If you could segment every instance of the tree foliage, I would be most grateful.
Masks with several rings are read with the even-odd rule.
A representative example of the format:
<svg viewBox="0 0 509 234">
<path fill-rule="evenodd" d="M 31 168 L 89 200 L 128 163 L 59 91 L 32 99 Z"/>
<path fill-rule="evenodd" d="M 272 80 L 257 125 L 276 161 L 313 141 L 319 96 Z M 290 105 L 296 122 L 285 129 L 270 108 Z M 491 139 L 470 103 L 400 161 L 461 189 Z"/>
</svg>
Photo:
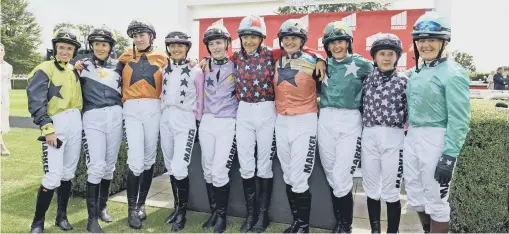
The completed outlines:
<svg viewBox="0 0 509 234">
<path fill-rule="evenodd" d="M 63 22 L 56 25 L 55 24 L 54 30 L 55 30 L 61 27 L 68 27 L 74 29 L 78 31 L 80 35 L 80 40 L 84 47 L 83 48 L 87 50 L 90 50 L 90 45 L 88 45 L 88 41 L 87 39 L 91 32 L 94 27 L 94 25 L 86 24 L 80 24 L 76 25 L 68 22 Z M 129 39 L 121 34 L 119 30 L 113 30 L 116 32 L 117 38 L 117 42 L 115 46 L 114 47 L 114 53 L 118 56 L 124 52 L 125 48 L 129 46 Z"/>
<path fill-rule="evenodd" d="M 5 0 L 1 2 L 1 10 L 2 24 L 1 31 L 2 43 L 5 48 L 5 61 L 12 65 L 14 74 L 21 74 L 29 72 L 42 61 L 42 57 L 37 51 L 38 47 L 41 43 L 41 29 L 39 26 L 33 13 L 28 11 L 27 8 L 29 4 L 27 0 Z"/>
<path fill-rule="evenodd" d="M 328 4 L 311 5 L 301 6 L 286 6 L 278 8 L 275 13 L 279 15 L 292 14 L 306 14 L 315 13 L 338 12 L 363 11 L 384 10 L 388 9 L 389 4 L 384 4 L 376 2 L 364 2 L 362 3 L 350 3 Z"/>
<path fill-rule="evenodd" d="M 471 54 L 464 52 L 456 51 L 452 54 L 455 61 L 460 64 L 469 72 L 474 72 L 476 71 L 476 67 L 475 65 L 473 56 Z"/>
<path fill-rule="evenodd" d="M 116 54 L 117 57 L 121 55 L 130 44 L 129 38 L 122 36 L 121 37 L 120 31 L 116 30 L 115 31 L 117 35 L 117 42 L 115 46 L 114 45 L 114 50 Z"/>
</svg>

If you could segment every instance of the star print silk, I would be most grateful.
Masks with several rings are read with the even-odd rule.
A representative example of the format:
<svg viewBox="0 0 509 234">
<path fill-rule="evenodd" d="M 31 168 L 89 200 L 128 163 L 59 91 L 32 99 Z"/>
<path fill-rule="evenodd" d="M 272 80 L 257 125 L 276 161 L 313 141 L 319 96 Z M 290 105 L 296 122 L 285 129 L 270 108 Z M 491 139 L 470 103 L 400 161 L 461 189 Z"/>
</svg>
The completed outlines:
<svg viewBox="0 0 509 234">
<path fill-rule="evenodd" d="M 117 60 L 109 59 L 105 62 L 103 66 L 94 66 L 92 60 L 86 59 L 83 64 L 84 69 L 79 72 L 83 95 L 84 111 L 85 112 L 92 109 L 101 108 L 117 105 L 122 106 L 121 95 L 121 89 L 122 83 L 120 75 L 115 71 L 117 63 Z"/>
<path fill-rule="evenodd" d="M 407 77 L 402 73 L 394 72 L 386 76 L 377 69 L 376 69 L 363 81 L 363 112 L 362 121 L 364 127 L 382 126 L 389 127 L 403 128 L 407 118 L 406 97 L 406 87 Z"/>
<path fill-rule="evenodd" d="M 122 102 L 131 99 L 150 98 L 159 100 L 162 89 L 162 68 L 167 65 L 167 57 L 164 53 L 155 50 L 148 52 L 136 52 L 136 59 L 133 58 L 133 51 L 131 47 L 119 57 L 119 64 L 116 70 L 122 74 L 122 87 L 123 93 Z"/>
<path fill-rule="evenodd" d="M 41 127 L 42 134 L 46 135 L 55 131 L 52 125 L 52 121 L 50 117 L 66 110 L 75 108 L 81 110 L 83 106 L 82 95 L 79 78 L 73 69 L 72 65 L 68 64 L 60 63 L 60 65 L 64 70 L 62 71 L 58 70 L 54 63 L 54 59 L 40 64 L 27 76 L 29 77 L 27 89 L 28 101 L 28 108 L 33 118 L 33 122 Z"/>
<path fill-rule="evenodd" d="M 373 68 L 372 63 L 365 59 L 361 55 L 354 54 L 339 62 L 332 58 L 328 58 L 328 73 L 330 77 L 323 78 L 321 86 L 320 103 L 320 108 L 331 107 L 341 109 L 358 109 L 361 107 L 362 95 L 362 81 L 372 72 Z"/>
<path fill-rule="evenodd" d="M 187 64 L 171 64 L 172 72 L 168 68 L 168 64 L 163 70 L 163 90 L 161 94 L 161 101 L 162 109 L 173 106 L 185 111 L 195 112 L 197 119 L 200 119 L 203 112 L 203 92 L 204 79 L 203 72 L 198 67 L 192 68 Z"/>
<path fill-rule="evenodd" d="M 204 71 L 204 91 L 204 113 L 209 113 L 214 114 L 216 118 L 232 118 L 236 117 L 238 101 L 235 95 L 235 71 L 233 62 L 229 61 L 225 64 L 219 65 L 211 62 L 212 69 L 209 69 L 208 64 Z"/>
<path fill-rule="evenodd" d="M 293 55 L 292 58 L 286 55 L 281 57 L 281 61 L 276 61 L 276 73 L 273 81 L 276 92 L 276 96 L 275 100 L 277 113 L 283 115 L 297 115 L 309 113 L 317 113 L 318 111 L 316 99 L 316 82 L 312 76 L 318 59 L 304 52 L 300 52 Z"/>
<path fill-rule="evenodd" d="M 273 80 L 275 64 L 273 56 L 273 51 L 264 45 L 260 50 L 260 52 L 255 52 L 254 54 L 245 56 L 239 51 L 234 53 L 232 60 L 236 65 L 236 78 L 237 76 L 236 85 L 236 95 L 239 100 L 250 103 L 254 103 L 266 101 L 274 101 L 275 98 Z"/>
</svg>

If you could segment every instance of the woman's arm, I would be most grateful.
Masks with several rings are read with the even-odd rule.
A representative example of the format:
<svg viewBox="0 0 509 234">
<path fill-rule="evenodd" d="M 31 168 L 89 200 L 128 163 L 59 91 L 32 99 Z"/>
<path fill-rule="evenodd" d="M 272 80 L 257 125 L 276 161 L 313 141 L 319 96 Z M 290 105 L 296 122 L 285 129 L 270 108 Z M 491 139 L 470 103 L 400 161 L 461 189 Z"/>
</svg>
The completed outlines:
<svg viewBox="0 0 509 234">
<path fill-rule="evenodd" d="M 31 115 L 35 124 L 40 126 L 43 134 L 47 135 L 55 132 L 52 121 L 47 112 L 48 98 L 49 82 L 49 78 L 45 71 L 40 69 L 34 72 L 32 77 L 28 81 L 27 91 L 28 101 L 28 108 Z"/>
<path fill-rule="evenodd" d="M 196 74 L 194 82 L 195 84 L 197 94 L 196 97 L 196 109 L 195 114 L 196 120 L 200 121 L 203 114 L 204 102 L 204 74 L 202 70 L 200 69 L 196 69 Z"/>
</svg>

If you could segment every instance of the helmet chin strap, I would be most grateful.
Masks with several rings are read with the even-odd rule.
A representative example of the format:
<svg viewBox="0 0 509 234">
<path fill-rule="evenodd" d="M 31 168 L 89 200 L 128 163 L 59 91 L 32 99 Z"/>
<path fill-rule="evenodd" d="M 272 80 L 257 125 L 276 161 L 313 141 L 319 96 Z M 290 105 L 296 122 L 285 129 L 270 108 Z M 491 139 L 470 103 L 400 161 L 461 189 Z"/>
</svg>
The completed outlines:
<svg viewBox="0 0 509 234">
<path fill-rule="evenodd" d="M 138 50 L 138 52 L 150 52 L 153 48 L 153 35 L 152 33 L 148 33 L 150 34 L 149 46 L 146 49 L 142 50 Z M 133 58 L 136 59 L 136 46 L 134 40 L 133 41 Z"/>
<path fill-rule="evenodd" d="M 434 64 L 437 61 L 441 58 L 442 58 L 442 54 L 445 48 L 445 44 L 446 40 L 442 39 L 442 44 L 440 49 L 437 55 L 429 64 L 430 65 Z M 418 66 L 419 58 L 419 54 L 418 49 L 416 45 L 416 41 L 414 38 L 413 42 L 414 46 L 414 50 L 416 65 L 416 72 L 419 73 L 420 71 L 419 67 Z M 426 64 L 426 61 L 424 61 L 424 64 Z"/>
<path fill-rule="evenodd" d="M 241 52 L 244 57 L 247 57 L 247 53 L 248 54 L 243 45 L 243 42 L 241 37 L 239 37 L 241 48 Z M 259 53 L 260 53 L 261 48 L 264 40 L 262 36 L 261 39 L 261 41 L 256 50 L 255 51 Z"/>
<path fill-rule="evenodd" d="M 419 63 L 419 54 L 418 49 L 416 45 L 416 39 L 413 39 L 414 54 L 415 58 L 414 57 L 416 64 L 416 73 L 419 73 L 420 71 L 418 61 Z"/>
<path fill-rule="evenodd" d="M 433 64 L 441 58 L 442 58 L 442 54 L 444 50 L 445 46 L 445 40 L 442 40 L 442 44 L 441 47 L 437 56 L 430 64 Z"/>
<path fill-rule="evenodd" d="M 64 68 L 60 65 L 59 61 L 56 57 L 55 55 L 54 57 L 54 63 L 58 70 L 60 71 L 64 71 Z"/>
</svg>

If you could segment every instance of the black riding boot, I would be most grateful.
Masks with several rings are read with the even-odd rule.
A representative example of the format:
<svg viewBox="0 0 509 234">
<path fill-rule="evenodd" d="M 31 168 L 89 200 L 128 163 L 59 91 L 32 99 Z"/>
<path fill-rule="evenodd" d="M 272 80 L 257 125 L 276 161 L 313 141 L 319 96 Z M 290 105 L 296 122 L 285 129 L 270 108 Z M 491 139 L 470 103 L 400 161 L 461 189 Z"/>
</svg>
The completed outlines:
<svg viewBox="0 0 509 234">
<path fill-rule="evenodd" d="M 128 223 L 131 228 L 137 229 L 141 229 L 142 225 L 140 218 L 137 211 L 137 200 L 139 192 L 140 176 L 135 176 L 133 172 L 129 169 L 127 181 L 128 183 L 127 191 L 128 205 Z"/>
<path fill-rule="evenodd" d="M 202 229 L 204 229 L 204 230 L 214 226 L 217 220 L 216 205 L 216 192 L 212 183 L 206 183 L 206 187 L 209 203 L 210 209 L 211 211 L 211 215 L 207 221 L 202 225 Z"/>
<path fill-rule="evenodd" d="M 292 186 L 287 184 L 286 187 L 287 198 L 289 203 L 290 209 L 292 213 L 293 219 L 293 223 L 283 232 L 286 233 L 292 233 L 292 229 L 293 230 L 295 225 L 297 225 L 298 220 L 297 213 L 296 200 L 296 196 L 294 192 L 292 190 Z"/>
<path fill-rule="evenodd" d="M 381 204 L 380 200 L 375 200 L 368 197 L 367 200 L 368 213 L 371 227 L 371 233 L 381 233 L 381 226 L 380 222 L 381 210 Z"/>
<path fill-rule="evenodd" d="M 387 233 L 397 233 L 399 229 L 400 220 L 401 214 L 401 204 L 399 200 L 391 203 L 387 202 L 386 201 L 387 207 L 387 218 L 388 220 Z"/>
<path fill-rule="evenodd" d="M 38 191 L 35 214 L 33 221 L 31 225 L 31 233 L 43 233 L 44 231 L 44 226 L 45 214 L 51 202 L 54 192 L 54 190 L 51 190 L 47 189 L 41 185 Z"/>
<path fill-rule="evenodd" d="M 98 220 L 99 216 L 99 204 L 98 200 L 99 200 L 100 185 L 98 184 L 93 184 L 89 182 L 87 182 L 87 193 L 86 200 L 88 215 L 87 231 L 93 233 L 105 233 L 99 224 Z"/>
<path fill-rule="evenodd" d="M 214 233 L 222 233 L 225 231 L 227 223 L 227 216 L 226 216 L 229 199 L 230 188 L 230 184 L 228 182 L 227 184 L 221 187 L 215 187 L 217 196 L 216 200 L 216 204 L 217 220 L 214 226 Z"/>
<path fill-rule="evenodd" d="M 186 215 L 189 193 L 189 179 L 188 177 L 184 178 L 184 179 L 175 181 L 176 187 L 176 191 L 177 197 L 173 199 L 177 199 L 177 204 L 175 217 L 172 228 L 172 232 L 177 232 L 183 229 L 184 229 L 186 222 Z"/>
<path fill-rule="evenodd" d="M 72 226 L 69 222 L 67 218 L 67 208 L 71 190 L 72 182 L 70 181 L 61 181 L 61 186 L 56 189 L 58 206 L 56 219 L 55 224 L 57 226 L 62 230 L 66 231 L 71 230 L 74 228 Z"/>
<path fill-rule="evenodd" d="M 172 213 L 167 217 L 166 222 L 168 224 L 170 224 L 174 222 L 176 213 L 177 205 L 177 199 L 175 199 L 175 197 L 177 193 L 176 187 L 177 185 L 175 184 L 176 178 L 172 175 L 170 175 L 170 181 L 172 189 L 172 190 L 174 197 L 174 209 Z"/>
<path fill-rule="evenodd" d="M 311 201 L 311 195 L 308 189 L 303 193 L 295 193 L 296 197 L 297 213 L 298 219 L 297 223 L 294 227 L 294 229 L 291 233 L 309 233 L 309 221 L 310 217 Z"/>
<path fill-rule="evenodd" d="M 339 198 L 335 197 L 335 196 L 333 192 L 333 188 L 331 187 L 329 187 L 332 201 L 333 208 L 333 212 L 335 216 L 336 222 L 336 224 L 332 231 L 332 233 L 340 233 L 343 229 L 340 218 L 341 217 L 340 214 L 341 211 L 339 207 L 340 207 L 339 202 Z"/>
<path fill-rule="evenodd" d="M 348 194 L 340 198 L 333 196 L 333 202 L 335 209 L 335 213 L 337 218 L 337 222 L 336 226 L 332 232 L 335 233 L 351 233 L 352 229 L 351 225 L 353 220 L 353 199 L 352 192 L 349 192 Z"/>
<path fill-rule="evenodd" d="M 263 233 L 269 224 L 268 210 L 269 208 L 271 199 L 273 183 L 273 179 L 271 178 L 266 179 L 264 178 L 258 178 L 259 180 L 260 189 L 259 204 L 259 209 L 257 221 L 255 225 L 253 226 L 252 231 L 255 233 Z"/>
<path fill-rule="evenodd" d="M 148 193 L 152 182 L 154 169 L 154 164 L 150 169 L 146 170 L 142 173 L 140 181 L 139 196 L 137 205 L 138 209 L 138 215 L 142 221 L 146 219 L 147 218 L 145 204 Z"/>
<path fill-rule="evenodd" d="M 246 218 L 242 224 L 240 228 L 240 232 L 243 233 L 249 232 L 252 228 L 256 221 L 257 216 L 256 201 L 256 182 L 254 176 L 253 178 L 247 179 L 243 179 L 243 185 L 244 193 L 246 204 L 247 214 Z"/>
<path fill-rule="evenodd" d="M 100 185 L 99 205 L 99 211 L 100 209 L 99 217 L 101 220 L 108 223 L 113 221 L 113 220 L 111 216 L 108 212 L 106 208 L 107 208 L 107 204 L 109 192 L 110 184 L 111 180 L 102 179 Z"/>
</svg>

